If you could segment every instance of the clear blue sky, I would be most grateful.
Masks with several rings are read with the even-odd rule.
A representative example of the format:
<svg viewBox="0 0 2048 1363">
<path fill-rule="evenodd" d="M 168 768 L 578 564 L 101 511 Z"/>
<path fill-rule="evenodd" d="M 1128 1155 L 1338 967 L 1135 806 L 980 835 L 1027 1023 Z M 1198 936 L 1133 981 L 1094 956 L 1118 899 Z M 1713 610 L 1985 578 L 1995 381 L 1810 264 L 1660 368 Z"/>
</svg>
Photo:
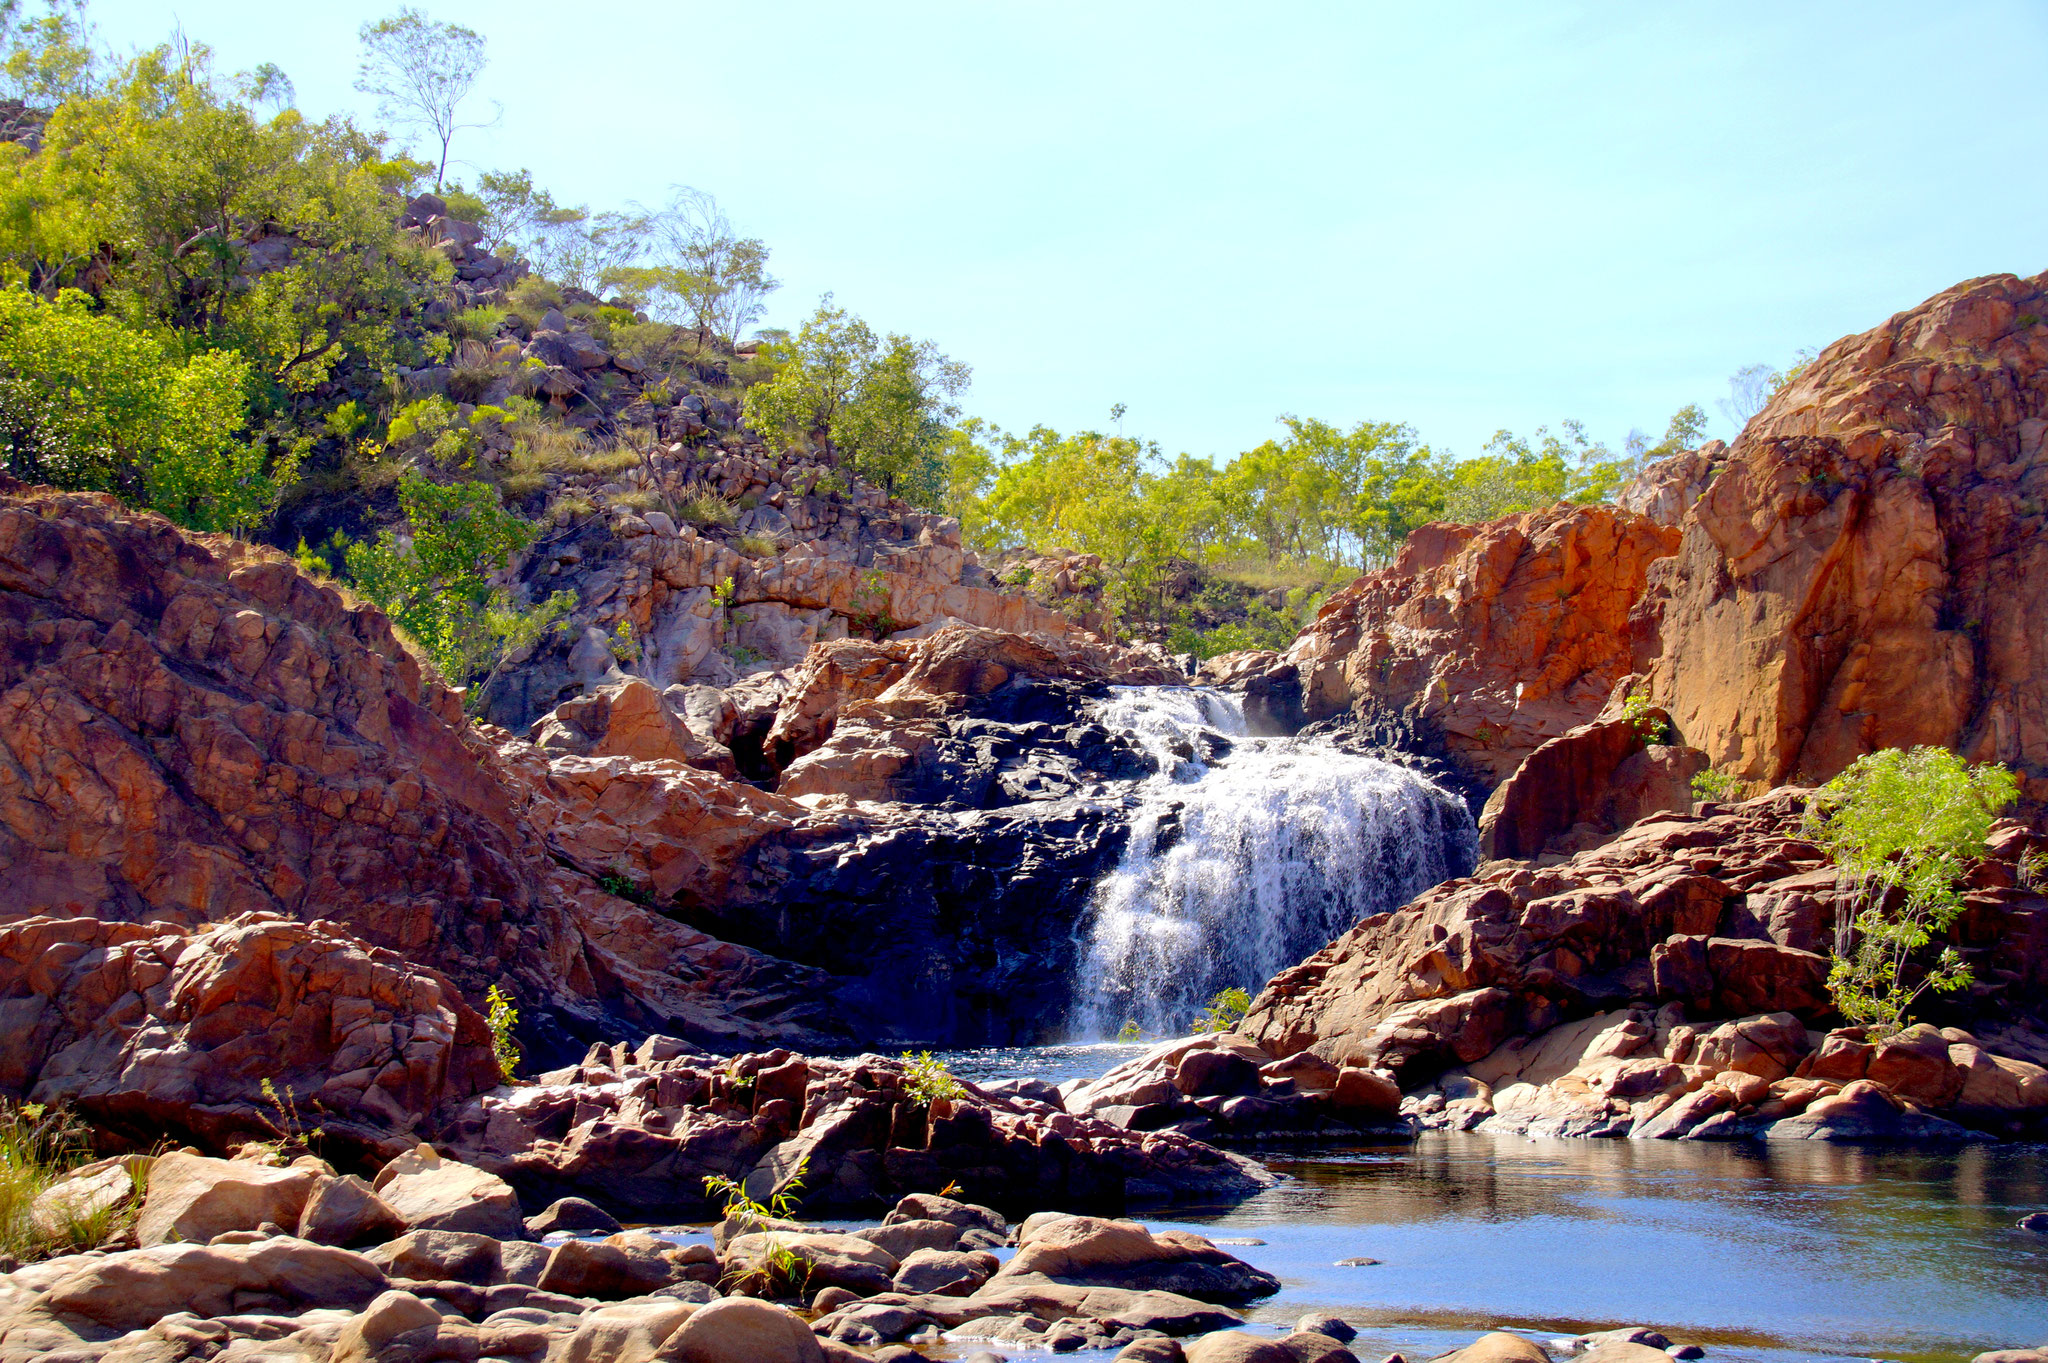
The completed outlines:
<svg viewBox="0 0 2048 1363">
<path fill-rule="evenodd" d="M 485 32 L 493 57 L 478 94 L 506 106 L 500 125 L 459 139 L 454 154 L 473 168 L 527 167 L 560 198 L 600 207 L 661 199 L 672 182 L 711 190 L 741 229 L 768 242 L 779 279 L 770 323 L 793 325 L 826 289 L 878 327 L 931 338 L 976 371 L 966 408 L 1009 427 L 1106 428 L 1112 403 L 1128 404 L 1125 429 L 1177 451 L 1230 454 L 1270 436 L 1278 413 L 1410 421 L 1428 441 L 1469 455 L 1499 426 L 1524 431 L 1574 415 L 1612 444 L 1695 400 L 1713 412 L 1731 371 L 1861 330 L 1967 276 L 2048 270 L 2048 4 L 2040 0 L 1721 4 L 1209 4 L 483 3 L 436 0 L 426 12 Z M 174 18 L 232 70 L 277 61 L 309 114 L 368 107 L 352 90 L 356 27 L 397 4 L 248 5 L 244 0 L 178 0 Z M 162 2 L 93 0 L 103 37 L 122 47 L 158 41 L 174 21 Z"/>
</svg>

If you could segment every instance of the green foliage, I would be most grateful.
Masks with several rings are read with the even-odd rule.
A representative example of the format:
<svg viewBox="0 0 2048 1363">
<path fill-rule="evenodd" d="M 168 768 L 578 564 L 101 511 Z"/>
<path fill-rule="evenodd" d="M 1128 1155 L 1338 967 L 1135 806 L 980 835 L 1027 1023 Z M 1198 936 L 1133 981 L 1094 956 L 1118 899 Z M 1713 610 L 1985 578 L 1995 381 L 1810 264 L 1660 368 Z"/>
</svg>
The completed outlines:
<svg viewBox="0 0 2048 1363">
<path fill-rule="evenodd" d="M 502 1080 L 509 1082 L 515 1079 L 522 1053 L 514 1035 L 519 1015 L 512 996 L 494 983 L 486 991 L 486 1020 L 492 1035 L 493 1050 Z"/>
<path fill-rule="evenodd" d="M 1138 1043 L 1145 1039 L 1145 1034 L 1139 1023 L 1133 1019 L 1127 1019 L 1122 1025 L 1116 1038 L 1118 1042 L 1126 1044 Z"/>
<path fill-rule="evenodd" d="M 704 1176 L 706 1195 L 721 1201 L 723 1218 L 734 1223 L 742 1234 L 769 1232 L 765 1251 L 751 1264 L 728 1263 L 719 1283 L 725 1292 L 761 1296 L 801 1296 L 808 1281 L 812 1265 L 771 1230 L 779 1222 L 790 1220 L 799 1207 L 809 1159 L 805 1156 L 778 1190 L 763 1203 L 748 1193 L 743 1183 L 723 1176 Z"/>
<path fill-rule="evenodd" d="M 245 532 L 269 513 L 296 473 L 297 449 L 271 460 L 261 446 L 245 441 L 247 365 L 233 353 L 203 352 L 182 361 L 158 340 L 94 310 L 85 294 L 67 289 L 49 303 L 16 286 L 0 292 L 0 436 L 9 472 L 22 479 L 78 490 L 109 491 L 194 529 Z"/>
<path fill-rule="evenodd" d="M 97 84 L 99 60 L 92 47 L 93 31 L 86 17 L 84 0 L 44 0 L 40 16 L 26 17 L 22 0 L 0 0 L 0 98 L 18 99 L 33 107 L 47 108 L 89 93 Z"/>
<path fill-rule="evenodd" d="M 895 334 L 879 338 L 861 319 L 833 306 L 829 293 L 798 333 L 774 378 L 747 390 L 743 405 L 749 426 L 786 446 L 814 445 L 828 460 L 844 460 L 856 473 L 914 504 L 937 510 L 949 492 L 949 430 L 959 411 L 952 401 L 968 384 L 970 369 L 940 353 L 934 344 Z"/>
<path fill-rule="evenodd" d="M 1652 707 L 1647 693 L 1632 690 L 1624 699 L 1621 717 L 1634 728 L 1639 739 L 1646 745 L 1664 745 L 1672 742 L 1676 735 L 1667 719 L 1649 713 Z"/>
<path fill-rule="evenodd" d="M 450 268 L 395 229 L 377 143 L 340 119 L 312 125 L 290 108 L 263 119 L 215 81 L 203 46 L 163 47 L 135 55 L 105 85 L 59 106 L 47 124 L 43 146 L 0 185 L 0 271 L 47 295 L 66 283 L 89 284 L 104 309 L 183 352 L 237 350 L 250 366 L 261 415 L 274 413 L 327 380 L 346 358 L 383 368 L 396 358 L 392 321 L 419 288 Z"/>
<path fill-rule="evenodd" d="M 1733 774 L 1717 768 L 1707 768 L 1694 774 L 1690 784 L 1694 800 L 1701 802 L 1726 801 L 1738 793 L 1742 783 Z"/>
<path fill-rule="evenodd" d="M 377 98 L 379 115 L 386 120 L 419 131 L 439 147 L 434 189 L 441 189 L 453 134 L 463 128 L 484 125 L 459 123 L 457 111 L 486 65 L 486 39 L 472 30 L 455 24 L 432 22 L 417 10 L 407 6 L 394 15 L 358 30 L 363 55 L 354 88 Z"/>
<path fill-rule="evenodd" d="M 493 588 L 487 580 L 533 539 L 533 527 L 502 509 L 496 491 L 487 484 L 471 482 L 442 486 L 408 469 L 397 487 L 407 531 L 384 530 L 373 543 L 350 544 L 346 561 L 360 591 L 386 611 L 422 648 L 452 686 L 483 678 L 469 693 L 469 707 L 475 712 L 507 656 L 530 646 L 543 632 L 555 628 L 575 605 L 573 593 L 559 592 L 536 607 L 520 608 L 503 588 Z"/>
<path fill-rule="evenodd" d="M 1211 1034 L 1231 1031 L 1242 1021 L 1249 1011 L 1251 999 L 1245 988 L 1231 987 L 1218 992 L 1195 1022 L 1192 1029 L 1196 1034 Z"/>
<path fill-rule="evenodd" d="M 639 661 L 641 651 L 631 620 L 622 617 L 614 626 L 609 639 L 609 646 L 614 658 L 620 662 L 629 664 Z"/>
<path fill-rule="evenodd" d="M 356 400 L 351 399 L 341 403 L 326 415 L 322 423 L 325 432 L 335 439 L 346 442 L 371 421 L 371 417 Z"/>
<path fill-rule="evenodd" d="M 944 1062 L 935 1058 L 929 1051 L 917 1053 L 905 1051 L 900 1058 L 904 1067 L 905 1090 L 914 1102 L 927 1105 L 940 1100 L 956 1100 L 966 1097 L 966 1090 L 952 1074 Z"/>
<path fill-rule="evenodd" d="M 677 516 L 685 522 L 701 526 L 731 527 L 738 520 L 739 510 L 733 501 L 716 492 L 701 490 L 690 493 L 679 500 L 676 506 Z"/>
<path fill-rule="evenodd" d="M 313 1152 L 314 1143 L 325 1137 L 324 1128 L 319 1126 L 307 1127 L 296 1105 L 296 1095 L 289 1086 L 280 1091 L 267 1075 L 260 1082 L 260 1090 L 270 1111 L 261 1114 L 261 1119 L 271 1133 L 271 1139 L 261 1143 L 283 1158 L 288 1159 Z"/>
<path fill-rule="evenodd" d="M 495 337 L 506 315 L 504 309 L 487 305 L 480 305 L 448 317 L 442 324 L 449 335 L 458 340 L 488 341 Z"/>
<path fill-rule="evenodd" d="M 1924 950 L 1950 929 L 1965 907 L 1958 888 L 1966 862 L 1981 853 L 1992 819 L 2018 797 L 2017 780 L 1997 764 L 1971 765 L 1947 749 L 1920 747 L 1909 750 L 1889 749 L 1861 757 L 1817 793 L 1808 814 L 1808 834 L 1836 862 L 1840 891 L 1829 987 L 1843 1015 L 1886 1034 L 1902 1025 L 1915 1001 L 1927 989 L 1945 992 L 1968 986 L 1972 975 L 1954 947 L 1944 944 L 1929 962 Z"/>
<path fill-rule="evenodd" d="M 142 1175 L 136 1175 L 133 1195 L 125 1205 L 89 1215 L 63 1217 L 57 1226 L 38 1227 L 30 1214 L 35 1198 L 72 1170 L 94 1159 L 91 1129 L 67 1110 L 38 1103 L 0 1099 L 0 1253 L 25 1261 L 89 1250 L 111 1239 L 132 1218 L 140 1204 Z"/>
</svg>

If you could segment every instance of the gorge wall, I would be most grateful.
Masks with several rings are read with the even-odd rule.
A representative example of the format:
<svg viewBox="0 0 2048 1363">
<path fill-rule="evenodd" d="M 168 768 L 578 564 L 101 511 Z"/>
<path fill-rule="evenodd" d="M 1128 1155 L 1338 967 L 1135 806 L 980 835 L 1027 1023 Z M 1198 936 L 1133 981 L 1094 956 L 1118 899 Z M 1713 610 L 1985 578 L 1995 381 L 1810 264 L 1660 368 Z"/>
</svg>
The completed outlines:
<svg viewBox="0 0 2048 1363">
<path fill-rule="evenodd" d="M 2048 797 L 2048 543 L 2041 534 L 2048 511 L 2048 276 L 1970 280 L 1870 331 L 1829 345 L 1724 448 L 1716 442 L 1650 467 L 1609 506 L 1558 506 L 1476 526 L 1432 525 L 1415 532 L 1394 563 L 1333 597 L 1290 649 L 1250 682 L 1279 729 L 1317 722 L 1448 759 L 1483 797 L 1539 747 L 1599 718 L 1623 689 L 1665 708 L 1682 742 L 1757 792 L 1784 781 L 1821 782 L 1875 748 L 1930 743 L 2015 767 L 2033 800 Z"/>
</svg>

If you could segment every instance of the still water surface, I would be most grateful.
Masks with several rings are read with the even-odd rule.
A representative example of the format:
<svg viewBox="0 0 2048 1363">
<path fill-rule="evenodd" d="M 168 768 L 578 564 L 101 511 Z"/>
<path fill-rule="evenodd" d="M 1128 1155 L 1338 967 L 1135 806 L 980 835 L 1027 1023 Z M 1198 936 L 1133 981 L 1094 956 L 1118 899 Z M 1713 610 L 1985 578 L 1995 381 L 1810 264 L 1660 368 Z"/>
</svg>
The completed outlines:
<svg viewBox="0 0 2048 1363">
<path fill-rule="evenodd" d="M 1649 1325 L 1705 1348 L 1716 1363 L 1792 1363 L 1796 1360 L 1896 1359 L 1904 1363 L 1968 1358 L 1980 1350 L 2048 1342 L 2048 1237 L 2016 1230 L 2019 1216 L 2048 1208 L 2048 1147 L 2014 1145 L 1909 1151 L 1827 1146 L 1521 1139 L 1430 1132 L 1410 1146 L 1261 1152 L 1286 1182 L 1239 1206 L 1177 1221 L 1145 1217 L 1156 1230 L 1175 1224 L 1212 1236 L 1265 1240 L 1231 1250 L 1282 1279 L 1283 1292 L 1251 1309 L 1253 1321 L 1288 1325 L 1309 1309 L 1340 1314 L 1362 1329 L 1353 1350 L 1369 1361 L 1398 1350 L 1414 1361 L 1468 1342 L 1482 1329 L 1509 1327 L 1543 1340 L 1614 1326 Z M 1091 1046 L 950 1055 L 954 1071 L 972 1080 L 1029 1074 L 1052 1081 L 1098 1074 L 1142 1047 Z M 1338 1259 L 1377 1258 L 1376 1266 L 1336 1267 Z"/>
</svg>

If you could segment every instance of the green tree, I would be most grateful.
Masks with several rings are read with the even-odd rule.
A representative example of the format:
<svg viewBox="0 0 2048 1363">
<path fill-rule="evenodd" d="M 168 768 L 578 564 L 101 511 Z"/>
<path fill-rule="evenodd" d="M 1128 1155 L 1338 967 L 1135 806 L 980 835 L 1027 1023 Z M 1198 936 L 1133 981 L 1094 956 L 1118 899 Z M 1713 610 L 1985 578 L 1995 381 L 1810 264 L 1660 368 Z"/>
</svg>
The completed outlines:
<svg viewBox="0 0 2048 1363">
<path fill-rule="evenodd" d="M 475 481 L 442 486 L 410 470 L 397 486 L 406 528 L 383 530 L 373 543 L 353 543 L 347 550 L 347 564 L 359 590 L 386 611 L 420 646 L 451 685 L 470 685 L 467 708 L 477 712 L 509 655 L 529 646 L 574 608 L 574 594 L 560 591 L 538 606 L 522 609 L 506 590 L 489 582 L 533 538 L 533 527 L 503 509 L 495 488 Z"/>
<path fill-rule="evenodd" d="M 766 295 L 779 286 L 766 272 L 768 250 L 758 239 L 739 237 L 711 194 L 679 185 L 667 206 L 651 219 L 652 235 L 664 258 L 660 266 L 641 268 L 640 278 L 667 301 L 663 311 L 694 330 L 699 348 L 714 338 L 736 346 L 744 329 L 761 319 Z"/>
<path fill-rule="evenodd" d="M 931 341 L 915 342 L 901 333 L 879 337 L 859 318 L 833 305 L 829 293 L 778 357 L 780 364 L 772 380 L 749 389 L 744 400 L 746 419 L 755 430 L 786 446 L 809 445 L 830 462 L 845 464 L 864 477 L 918 505 L 936 510 L 952 495 L 954 479 L 947 460 L 963 451 L 950 435 L 959 412 L 953 400 L 968 384 L 971 372 L 967 365 L 948 359 Z"/>
<path fill-rule="evenodd" d="M 93 311 L 85 294 L 67 290 L 48 303 L 18 286 L 0 292 L 0 433 L 10 474 L 23 479 L 71 489 L 111 492 L 194 529 L 246 533 L 271 512 L 296 473 L 297 448 L 274 460 L 242 435 L 246 423 L 248 366 L 232 352 L 204 352 L 182 360 L 157 339 Z"/>
<path fill-rule="evenodd" d="M 40 14 L 29 18 L 24 0 L 0 0 L 0 98 L 11 98 L 45 109 L 91 92 L 97 84 L 99 60 L 92 46 L 93 32 L 82 0 L 45 0 Z"/>
<path fill-rule="evenodd" d="M 439 145 L 434 187 L 438 194 L 445 178 L 450 146 L 455 132 L 489 125 L 458 122 L 458 111 L 487 64 L 486 39 L 472 30 L 452 23 L 434 23 L 418 10 L 407 6 L 391 17 L 360 27 L 359 38 L 362 53 L 354 88 L 377 98 L 380 118 L 424 132 Z"/>
<path fill-rule="evenodd" d="M 108 309 L 188 350 L 239 350 L 261 377 L 266 408 L 312 390 L 350 355 L 381 367 L 392 356 L 392 318 L 448 266 L 395 231 L 377 144 L 344 123 L 309 124 L 293 109 L 263 121 L 215 87 L 204 47 L 161 48 L 139 55 L 99 94 L 67 101 L 50 119 L 42 147 L 0 191 L 0 256 L 10 273 L 46 293 L 73 281 L 91 288 Z"/>
<path fill-rule="evenodd" d="M 1839 890 L 1829 987 L 1841 1012 L 1853 1022 L 1871 1025 L 1882 1033 L 1896 1030 L 1925 990 L 1950 991 L 1969 985 L 1972 975 L 1953 946 L 1944 945 L 1927 960 L 1927 950 L 1938 935 L 1946 935 L 1965 907 L 1958 889 L 1966 862 L 1982 853 L 1992 819 L 2018 797 L 2017 781 L 2009 770 L 1994 764 L 1971 765 L 1946 748 L 1920 747 L 1908 750 L 1886 749 L 1860 758 L 1818 792 L 1808 812 L 1809 833 L 1836 863 Z"/>
</svg>

